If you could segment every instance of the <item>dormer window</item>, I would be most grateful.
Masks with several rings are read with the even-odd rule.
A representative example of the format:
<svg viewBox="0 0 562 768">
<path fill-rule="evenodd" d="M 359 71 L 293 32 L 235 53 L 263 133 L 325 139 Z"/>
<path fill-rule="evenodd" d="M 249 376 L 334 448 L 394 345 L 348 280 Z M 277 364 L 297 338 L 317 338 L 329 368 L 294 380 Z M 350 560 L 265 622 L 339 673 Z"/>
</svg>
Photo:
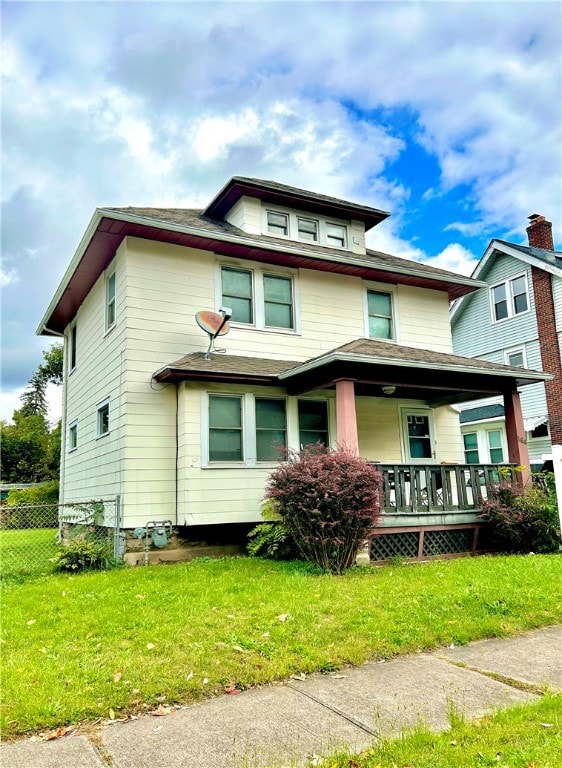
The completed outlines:
<svg viewBox="0 0 562 768">
<path fill-rule="evenodd" d="M 330 246 L 334 246 L 343 248 L 346 247 L 346 227 L 338 224 L 328 223 L 326 225 L 326 244 Z"/>
<path fill-rule="evenodd" d="M 318 242 L 318 230 L 319 228 L 318 221 L 312 219 L 297 217 L 298 229 L 298 238 L 301 240 L 305 240 L 313 242 Z"/>
<path fill-rule="evenodd" d="M 272 234 L 288 237 L 289 233 L 289 218 L 287 214 L 274 211 L 267 211 L 267 231 Z"/>
</svg>

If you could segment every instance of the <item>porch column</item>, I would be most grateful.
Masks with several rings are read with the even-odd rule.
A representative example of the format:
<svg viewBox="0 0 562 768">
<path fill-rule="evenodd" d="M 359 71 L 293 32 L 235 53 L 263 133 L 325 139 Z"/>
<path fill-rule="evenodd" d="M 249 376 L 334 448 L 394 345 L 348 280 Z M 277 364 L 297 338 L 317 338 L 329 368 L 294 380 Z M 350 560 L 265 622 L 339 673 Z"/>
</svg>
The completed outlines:
<svg viewBox="0 0 562 768">
<path fill-rule="evenodd" d="M 336 431 L 337 443 L 339 447 L 345 448 L 356 455 L 359 455 L 357 424 L 354 384 L 353 380 L 336 380 Z"/>
<path fill-rule="evenodd" d="M 516 391 L 504 394 L 505 422 L 508 447 L 508 454 L 509 462 L 522 466 L 523 470 L 519 473 L 521 482 L 525 485 L 531 479 L 530 464 L 519 393 Z"/>
</svg>

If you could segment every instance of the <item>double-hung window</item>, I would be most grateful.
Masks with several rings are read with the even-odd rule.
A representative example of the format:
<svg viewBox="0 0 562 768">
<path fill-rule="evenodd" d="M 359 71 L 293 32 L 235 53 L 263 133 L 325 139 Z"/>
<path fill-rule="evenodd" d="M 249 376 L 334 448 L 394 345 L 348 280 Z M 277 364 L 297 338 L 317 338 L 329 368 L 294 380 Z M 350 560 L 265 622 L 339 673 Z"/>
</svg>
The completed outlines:
<svg viewBox="0 0 562 768">
<path fill-rule="evenodd" d="M 478 464 L 479 462 L 478 440 L 477 433 L 467 433 L 463 434 L 465 461 L 466 464 Z"/>
<path fill-rule="evenodd" d="M 346 248 L 346 228 L 345 226 L 333 223 L 326 223 L 326 244 L 329 246 L 335 246 L 341 248 Z"/>
<path fill-rule="evenodd" d="M 284 458 L 284 450 L 287 445 L 286 405 L 284 399 L 277 399 L 255 398 L 255 407 L 256 449 L 256 461 L 277 461 Z"/>
<path fill-rule="evenodd" d="M 232 315 L 231 320 L 234 322 L 253 324 L 254 320 L 254 298 L 253 275 L 252 271 L 227 267 L 223 267 L 221 271 L 222 283 L 222 305 L 232 308 Z"/>
<path fill-rule="evenodd" d="M 243 446 L 242 396 L 209 395 L 209 461 L 219 461 L 242 462 L 244 457 Z"/>
<path fill-rule="evenodd" d="M 106 332 L 115 326 L 116 320 L 116 284 L 115 271 L 112 274 L 108 276 L 106 283 L 106 307 L 105 320 Z"/>
<path fill-rule="evenodd" d="M 266 273 L 259 269 L 243 269 L 227 266 L 221 266 L 221 285 L 220 304 L 232 309 L 231 322 L 252 325 L 258 328 L 296 330 L 295 308 L 295 288 L 293 276 Z"/>
<path fill-rule="evenodd" d="M 503 462 L 504 458 L 502 444 L 502 434 L 500 430 L 487 430 L 487 438 L 490 463 L 499 464 Z"/>
<path fill-rule="evenodd" d="M 305 218 L 297 217 L 298 237 L 300 240 L 304 240 L 312 242 L 318 242 L 319 236 L 319 222 L 316 220 Z"/>
<path fill-rule="evenodd" d="M 287 237 L 289 234 L 289 216 L 285 213 L 273 211 L 267 211 L 267 231 L 271 234 Z"/>
<path fill-rule="evenodd" d="M 294 329 L 293 304 L 293 294 L 292 279 L 289 277 L 263 274 L 263 281 L 264 307 L 264 326 L 269 327 Z"/>
<path fill-rule="evenodd" d="M 389 339 L 393 339 L 392 301 L 392 297 L 390 293 L 379 291 L 367 290 L 367 303 L 369 334 L 369 338 Z"/>
<path fill-rule="evenodd" d="M 497 322 L 523 313 L 528 311 L 529 307 L 528 288 L 526 275 L 524 274 L 497 284 L 491 287 L 491 300 L 493 316 L 493 322 Z"/>
<path fill-rule="evenodd" d="M 268 398 L 245 394 L 234 395 L 208 394 L 208 460 L 210 464 L 221 462 L 238 463 L 253 465 L 257 462 L 281 461 L 285 457 L 284 452 L 287 446 L 287 426 L 286 403 L 285 398 Z"/>
</svg>

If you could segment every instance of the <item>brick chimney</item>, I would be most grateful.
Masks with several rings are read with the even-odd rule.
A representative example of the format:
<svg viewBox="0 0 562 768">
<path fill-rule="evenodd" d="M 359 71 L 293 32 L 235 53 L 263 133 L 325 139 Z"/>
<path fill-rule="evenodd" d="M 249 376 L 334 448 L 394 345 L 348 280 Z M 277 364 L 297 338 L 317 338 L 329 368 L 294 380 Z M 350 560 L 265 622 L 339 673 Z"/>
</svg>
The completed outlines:
<svg viewBox="0 0 562 768">
<path fill-rule="evenodd" d="M 554 250 L 554 246 L 552 230 L 552 223 L 546 220 L 544 216 L 537 214 L 533 214 L 528 217 L 531 223 L 527 228 L 529 246 L 549 250 Z"/>
<path fill-rule="evenodd" d="M 552 373 L 555 378 L 545 383 L 545 387 L 551 439 L 552 445 L 562 445 L 562 363 L 557 331 L 551 273 L 532 265 L 531 270 L 542 367 L 545 372 Z M 531 222 L 527 229 L 529 245 L 535 247 L 554 251 L 552 224 L 542 216 L 535 214 L 529 217 Z"/>
</svg>

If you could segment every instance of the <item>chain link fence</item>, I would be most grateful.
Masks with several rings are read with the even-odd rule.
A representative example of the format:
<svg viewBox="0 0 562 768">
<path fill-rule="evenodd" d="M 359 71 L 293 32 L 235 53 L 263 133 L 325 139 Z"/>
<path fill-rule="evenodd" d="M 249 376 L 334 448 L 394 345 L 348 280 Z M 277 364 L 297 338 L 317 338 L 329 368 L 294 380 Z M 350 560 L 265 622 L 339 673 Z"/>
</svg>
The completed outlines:
<svg viewBox="0 0 562 768">
<path fill-rule="evenodd" d="M 77 539 L 106 544 L 115 559 L 122 559 L 122 544 L 120 510 L 120 497 L 89 501 L 77 501 L 65 504 L 39 504 L 9 505 L 3 502 L 0 508 L 0 576 L 4 579 L 22 579 L 49 573 L 54 569 L 52 560 L 61 547 Z"/>
</svg>

